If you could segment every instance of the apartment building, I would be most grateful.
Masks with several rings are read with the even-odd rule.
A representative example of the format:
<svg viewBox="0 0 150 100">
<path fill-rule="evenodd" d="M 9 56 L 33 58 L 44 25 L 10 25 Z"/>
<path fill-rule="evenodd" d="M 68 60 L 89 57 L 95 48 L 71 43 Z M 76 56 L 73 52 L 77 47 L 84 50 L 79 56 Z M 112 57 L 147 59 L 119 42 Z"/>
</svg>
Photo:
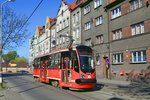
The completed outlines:
<svg viewBox="0 0 150 100">
<path fill-rule="evenodd" d="M 50 51 L 57 49 L 56 48 L 56 18 L 55 18 L 51 21 L 51 25 L 49 29 L 50 31 Z"/>
<path fill-rule="evenodd" d="M 86 0 L 82 6 L 82 19 L 82 43 L 88 46 L 91 46 L 93 49 L 95 53 L 96 63 L 97 70 L 97 74 L 101 75 L 102 76 L 103 74 L 105 78 L 106 76 L 106 69 L 108 72 L 107 68 L 107 65 L 106 65 L 104 57 L 109 56 L 108 37 L 108 28 L 107 14 L 104 10 L 104 6 L 106 5 L 106 0 Z"/>
<path fill-rule="evenodd" d="M 32 58 L 37 56 L 42 55 L 50 51 L 61 48 L 67 47 L 69 43 L 70 36 L 72 36 L 74 40 L 73 45 L 77 45 L 82 44 L 92 47 L 94 51 L 97 70 L 97 75 L 107 78 L 111 76 L 111 73 L 120 73 L 121 70 L 124 70 L 125 74 L 127 71 L 127 73 L 134 69 L 134 70 L 139 71 L 147 68 L 150 64 L 150 45 L 149 41 L 150 35 L 150 12 L 149 14 L 150 8 L 150 0 L 75 0 L 72 4 L 68 4 L 63 0 L 62 0 L 60 7 L 57 13 L 56 18 L 52 19 L 47 17 L 46 24 L 42 27 L 37 27 L 36 30 L 35 35 L 30 41 L 30 57 Z"/>
<path fill-rule="evenodd" d="M 73 40 L 73 45 L 77 45 L 81 44 L 81 7 L 79 7 L 83 4 L 84 0 L 76 0 L 72 3 L 72 7 L 70 8 L 72 8 L 71 13 L 71 37 L 72 35 L 74 42 Z"/>
<path fill-rule="evenodd" d="M 68 36 L 70 35 L 70 12 L 71 14 L 70 9 L 71 9 L 69 5 L 70 4 L 68 4 L 63 0 L 61 2 L 61 4 L 56 16 L 57 19 L 56 24 L 56 33 L 57 31 L 56 38 L 56 49 L 61 48 L 67 47 L 69 40 Z"/>
<path fill-rule="evenodd" d="M 31 66 L 33 62 L 33 59 L 38 56 L 43 55 L 49 52 L 50 52 L 51 48 L 50 35 L 50 28 L 51 24 L 54 19 L 47 17 L 46 20 L 45 25 L 41 27 L 39 26 L 37 26 L 34 34 L 29 43 L 30 43 L 29 46 L 30 46 L 29 55 L 30 56 L 29 59 L 29 65 Z"/>
<path fill-rule="evenodd" d="M 110 42 L 111 64 L 111 68 L 113 72 L 120 72 L 118 71 L 123 70 L 126 72 L 124 73 L 129 72 L 132 70 L 141 71 L 139 70 L 146 69 L 150 64 L 150 15 L 149 10 L 150 12 L 150 5 L 149 7 L 150 1 L 150 0 L 107 0 L 107 4 L 105 7 L 106 12 L 109 16 L 108 26 L 109 32 Z"/>
</svg>

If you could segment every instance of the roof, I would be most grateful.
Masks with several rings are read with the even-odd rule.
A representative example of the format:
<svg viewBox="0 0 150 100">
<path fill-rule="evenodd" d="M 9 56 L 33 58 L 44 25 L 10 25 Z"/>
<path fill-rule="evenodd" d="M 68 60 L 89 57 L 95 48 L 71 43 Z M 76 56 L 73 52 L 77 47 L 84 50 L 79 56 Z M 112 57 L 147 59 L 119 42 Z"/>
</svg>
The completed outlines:
<svg viewBox="0 0 150 100">
<path fill-rule="evenodd" d="M 69 10 L 73 10 L 77 8 L 80 4 L 81 4 L 86 0 L 75 0 L 73 3 L 68 5 Z"/>
</svg>

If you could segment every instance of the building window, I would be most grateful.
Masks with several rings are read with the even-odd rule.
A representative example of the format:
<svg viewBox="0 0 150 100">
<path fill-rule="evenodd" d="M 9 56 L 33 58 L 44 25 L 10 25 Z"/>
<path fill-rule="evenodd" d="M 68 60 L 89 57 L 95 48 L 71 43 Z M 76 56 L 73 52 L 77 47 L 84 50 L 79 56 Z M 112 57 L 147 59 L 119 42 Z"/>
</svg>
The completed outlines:
<svg viewBox="0 0 150 100">
<path fill-rule="evenodd" d="M 67 21 L 63 20 L 63 28 L 67 27 L 66 26 L 66 22 Z"/>
<path fill-rule="evenodd" d="M 78 27 L 76 30 L 76 38 L 79 38 L 80 36 L 80 31 Z"/>
<path fill-rule="evenodd" d="M 90 6 L 91 5 L 87 5 L 84 9 L 84 14 L 85 14 L 89 13 L 91 9 Z"/>
<path fill-rule="evenodd" d="M 91 27 L 91 22 L 89 21 L 90 22 L 86 22 L 85 25 L 85 30 L 89 30 Z"/>
<path fill-rule="evenodd" d="M 69 18 L 67 18 L 66 27 L 69 26 Z"/>
<path fill-rule="evenodd" d="M 91 46 L 91 38 L 85 40 L 85 45 L 90 46 Z"/>
<path fill-rule="evenodd" d="M 56 44 L 59 45 L 59 39 L 57 37 Z"/>
<path fill-rule="evenodd" d="M 143 0 L 132 0 L 130 3 L 130 11 L 132 11 L 142 7 L 143 5 Z"/>
<path fill-rule="evenodd" d="M 76 18 L 76 22 L 79 23 L 79 12 L 77 12 Z"/>
<path fill-rule="evenodd" d="M 146 62 L 146 50 L 142 51 L 138 51 L 132 52 L 132 63 L 135 63 Z"/>
<path fill-rule="evenodd" d="M 100 56 L 97 52 L 96 57 L 96 65 L 100 65 Z"/>
<path fill-rule="evenodd" d="M 118 54 L 113 54 L 113 64 L 119 64 L 123 63 L 123 53 L 116 53 Z"/>
<path fill-rule="evenodd" d="M 66 36 L 69 36 L 68 32 L 67 31 Z M 67 38 L 66 41 L 69 41 L 69 38 Z"/>
<path fill-rule="evenodd" d="M 144 33 L 144 22 L 140 22 L 142 23 L 135 24 L 131 26 L 131 29 L 132 35 L 136 35 L 139 34 Z"/>
<path fill-rule="evenodd" d="M 72 19 L 73 25 L 74 27 L 75 23 L 75 14 L 74 14 Z"/>
<path fill-rule="evenodd" d="M 76 35 L 75 30 L 73 30 L 73 34 L 72 35 L 74 40 L 76 40 Z M 75 44 L 75 41 L 74 42 Z"/>
<path fill-rule="evenodd" d="M 103 23 L 103 19 L 102 15 L 100 16 L 96 18 L 95 17 L 96 23 L 95 22 L 96 26 L 101 25 Z"/>
<path fill-rule="evenodd" d="M 117 18 L 117 17 L 121 16 L 121 7 L 118 7 L 114 9 L 111 11 L 111 19 Z"/>
<path fill-rule="evenodd" d="M 122 37 L 122 29 L 118 29 L 118 30 L 113 31 L 113 40 L 121 39 Z"/>
<path fill-rule="evenodd" d="M 102 0 L 95 0 L 94 3 L 94 8 L 96 8 L 102 5 Z"/>
<path fill-rule="evenodd" d="M 62 37 L 63 43 L 65 42 L 65 37 Z"/>
<path fill-rule="evenodd" d="M 60 30 L 62 30 L 62 22 L 60 22 Z"/>
<path fill-rule="evenodd" d="M 103 35 L 100 35 L 96 36 L 96 44 L 100 44 L 104 42 Z"/>
<path fill-rule="evenodd" d="M 62 41 L 62 37 L 61 36 L 59 42 L 61 45 Z"/>
</svg>

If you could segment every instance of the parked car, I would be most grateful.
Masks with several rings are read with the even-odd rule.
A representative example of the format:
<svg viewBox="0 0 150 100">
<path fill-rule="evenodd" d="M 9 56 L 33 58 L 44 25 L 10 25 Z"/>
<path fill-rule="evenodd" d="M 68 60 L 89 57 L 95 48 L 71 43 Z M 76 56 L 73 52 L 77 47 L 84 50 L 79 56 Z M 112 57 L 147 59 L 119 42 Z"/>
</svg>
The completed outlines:
<svg viewBox="0 0 150 100">
<path fill-rule="evenodd" d="M 24 70 L 21 70 L 19 71 L 16 72 L 19 73 L 25 74 L 30 73 L 28 71 Z"/>
</svg>

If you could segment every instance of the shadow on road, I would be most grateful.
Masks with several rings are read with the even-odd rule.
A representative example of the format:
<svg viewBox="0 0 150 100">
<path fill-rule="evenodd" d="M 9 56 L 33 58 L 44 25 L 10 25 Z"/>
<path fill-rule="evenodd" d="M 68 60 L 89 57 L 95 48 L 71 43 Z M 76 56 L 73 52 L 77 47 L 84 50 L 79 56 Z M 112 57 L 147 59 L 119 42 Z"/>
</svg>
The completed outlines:
<svg viewBox="0 0 150 100">
<path fill-rule="evenodd" d="M 29 73 L 4 73 L 3 72 L 2 77 L 7 77 L 18 76 L 22 76 L 33 75 Z"/>
<path fill-rule="evenodd" d="M 108 99 L 111 100 L 125 100 L 120 98 L 115 97 Z"/>
</svg>

